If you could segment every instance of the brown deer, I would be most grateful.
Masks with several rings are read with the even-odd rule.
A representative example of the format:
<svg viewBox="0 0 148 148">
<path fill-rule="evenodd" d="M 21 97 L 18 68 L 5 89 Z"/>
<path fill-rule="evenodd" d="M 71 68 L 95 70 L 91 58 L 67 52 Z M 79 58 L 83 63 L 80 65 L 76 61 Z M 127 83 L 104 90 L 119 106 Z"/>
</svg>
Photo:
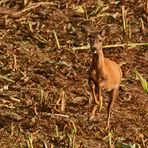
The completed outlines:
<svg viewBox="0 0 148 148">
<path fill-rule="evenodd" d="M 118 94 L 120 84 L 122 76 L 122 72 L 121 69 L 118 64 L 111 60 L 107 58 L 105 58 L 102 50 L 103 46 L 102 43 L 104 39 L 105 31 L 105 29 L 102 29 L 101 32 L 97 33 L 95 33 L 91 36 L 89 37 L 90 39 L 90 46 L 91 50 L 93 53 L 92 63 L 90 68 L 88 82 L 90 86 L 95 104 L 92 111 L 90 119 L 91 121 L 94 117 L 97 109 L 99 105 L 99 111 L 101 110 L 102 106 L 102 101 L 103 99 L 101 94 L 102 90 L 111 91 L 112 91 L 112 97 L 108 108 L 107 127 L 105 128 L 109 128 L 110 124 L 110 122 L 111 110 Z"/>
</svg>

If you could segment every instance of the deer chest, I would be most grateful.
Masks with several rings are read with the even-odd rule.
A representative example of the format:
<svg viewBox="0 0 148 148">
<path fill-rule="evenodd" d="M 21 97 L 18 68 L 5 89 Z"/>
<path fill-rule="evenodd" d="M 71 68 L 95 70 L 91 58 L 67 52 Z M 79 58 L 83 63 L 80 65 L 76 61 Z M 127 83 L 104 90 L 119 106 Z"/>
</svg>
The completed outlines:
<svg viewBox="0 0 148 148">
<path fill-rule="evenodd" d="M 99 71 L 98 73 L 95 69 L 90 71 L 89 80 L 94 82 L 97 83 L 103 81 L 104 79 L 101 75 Z"/>
</svg>

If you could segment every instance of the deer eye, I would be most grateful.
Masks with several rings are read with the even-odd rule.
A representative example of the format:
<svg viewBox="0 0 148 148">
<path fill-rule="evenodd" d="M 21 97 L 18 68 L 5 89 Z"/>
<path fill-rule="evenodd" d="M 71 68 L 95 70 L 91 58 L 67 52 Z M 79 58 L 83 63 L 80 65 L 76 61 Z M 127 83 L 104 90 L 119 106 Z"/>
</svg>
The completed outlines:
<svg viewBox="0 0 148 148">
<path fill-rule="evenodd" d="M 99 42 L 102 42 L 102 39 L 99 39 Z"/>
<path fill-rule="evenodd" d="M 97 41 L 99 42 L 102 42 L 102 39 L 100 38 L 99 37 Z"/>
</svg>

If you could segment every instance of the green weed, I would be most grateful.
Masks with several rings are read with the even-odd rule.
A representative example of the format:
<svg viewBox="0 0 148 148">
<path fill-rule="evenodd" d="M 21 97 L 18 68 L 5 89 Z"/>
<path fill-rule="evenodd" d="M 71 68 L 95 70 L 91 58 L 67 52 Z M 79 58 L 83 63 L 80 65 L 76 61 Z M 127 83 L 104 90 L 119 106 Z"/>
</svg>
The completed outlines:
<svg viewBox="0 0 148 148">
<path fill-rule="evenodd" d="M 148 93 L 148 83 L 146 79 L 135 69 L 134 71 L 136 75 L 137 75 L 142 86 L 145 92 Z"/>
</svg>

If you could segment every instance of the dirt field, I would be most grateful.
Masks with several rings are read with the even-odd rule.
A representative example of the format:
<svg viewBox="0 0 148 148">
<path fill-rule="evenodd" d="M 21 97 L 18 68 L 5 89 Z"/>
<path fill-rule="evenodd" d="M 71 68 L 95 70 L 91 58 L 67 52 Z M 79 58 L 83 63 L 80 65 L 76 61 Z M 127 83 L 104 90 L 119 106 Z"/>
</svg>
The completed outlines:
<svg viewBox="0 0 148 148">
<path fill-rule="evenodd" d="M 148 145 L 148 95 L 144 90 L 139 80 L 134 71 L 136 69 L 146 80 L 148 77 L 148 3 L 146 0 L 124 0 L 120 1 L 108 0 L 67 0 L 23 0 L 1 0 L 0 3 L 0 138 L 0 148 L 7 148 L 82 148 L 146 148 Z M 120 64 L 123 72 L 123 78 L 120 89 L 120 93 L 113 108 L 111 116 L 111 126 L 110 130 L 105 130 L 107 118 L 107 109 L 110 98 L 108 93 L 104 92 L 103 108 L 100 112 L 96 111 L 96 117 L 93 121 L 89 121 L 92 105 L 88 103 L 91 97 L 91 92 L 88 83 L 88 72 L 92 58 L 92 54 L 89 48 L 88 38 L 85 29 L 91 32 L 99 31 L 108 24 L 110 28 L 106 33 L 106 37 L 104 43 L 104 55 Z M 118 47 L 111 47 L 114 45 Z"/>
</svg>

